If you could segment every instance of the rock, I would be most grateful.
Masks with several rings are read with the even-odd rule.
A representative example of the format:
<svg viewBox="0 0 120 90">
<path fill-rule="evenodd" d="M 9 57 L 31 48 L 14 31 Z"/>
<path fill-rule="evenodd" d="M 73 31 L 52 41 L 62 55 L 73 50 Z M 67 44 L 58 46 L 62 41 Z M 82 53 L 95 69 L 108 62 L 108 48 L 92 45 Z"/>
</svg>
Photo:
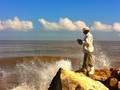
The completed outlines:
<svg viewBox="0 0 120 90">
<path fill-rule="evenodd" d="M 95 75 L 106 77 L 110 77 L 111 75 L 111 71 L 109 69 L 105 68 L 99 70 L 95 70 Z"/>
<path fill-rule="evenodd" d="M 100 82 L 98 81 L 96 81 L 84 75 L 82 72 L 80 73 L 65 69 L 62 69 L 60 68 L 55 76 L 52 81 L 48 90 L 110 90 Z"/>
<path fill-rule="evenodd" d="M 50 88 L 47 90 L 62 90 L 61 77 L 60 78 L 61 72 L 61 68 L 60 68 L 55 76 L 52 81 L 50 85 Z"/>
<path fill-rule="evenodd" d="M 118 81 L 118 89 L 120 90 L 120 81 Z"/>
<path fill-rule="evenodd" d="M 116 87 L 117 85 L 118 80 L 115 78 L 110 78 L 110 86 L 112 87 Z"/>
<path fill-rule="evenodd" d="M 95 80 L 104 81 L 106 81 L 111 75 L 111 71 L 109 69 L 105 68 L 99 70 L 95 70 L 94 77 Z"/>
<path fill-rule="evenodd" d="M 118 74 L 119 70 L 114 68 L 110 68 L 111 74 L 112 77 L 116 77 Z"/>
<path fill-rule="evenodd" d="M 119 82 L 120 80 L 120 69 L 114 68 L 110 68 L 110 70 L 106 68 L 98 70 L 95 70 L 95 72 L 94 76 L 95 80 L 97 80 L 101 82 L 111 90 L 118 90 L 118 88 L 120 88 Z"/>
</svg>

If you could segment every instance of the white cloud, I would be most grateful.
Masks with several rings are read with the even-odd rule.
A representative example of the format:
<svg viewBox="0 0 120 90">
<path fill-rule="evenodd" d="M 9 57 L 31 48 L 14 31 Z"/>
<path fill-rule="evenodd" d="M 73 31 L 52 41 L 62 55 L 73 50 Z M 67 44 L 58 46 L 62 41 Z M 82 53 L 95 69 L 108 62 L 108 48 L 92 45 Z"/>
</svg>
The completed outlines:
<svg viewBox="0 0 120 90">
<path fill-rule="evenodd" d="M 39 19 L 39 21 L 43 26 L 45 29 L 52 30 L 58 30 L 59 28 L 58 24 L 57 23 L 45 21 L 44 19 Z"/>
<path fill-rule="evenodd" d="M 113 28 L 115 30 L 119 32 L 120 32 L 120 23 L 114 23 Z"/>
<path fill-rule="evenodd" d="M 76 26 L 74 25 L 72 21 L 67 18 L 63 18 L 65 19 L 61 18 L 59 21 L 58 25 L 60 26 L 60 29 L 65 30 L 63 29 L 68 30 L 76 30 Z"/>
<path fill-rule="evenodd" d="M 73 23 L 76 25 L 76 29 L 79 30 L 80 29 L 81 31 L 84 27 L 88 27 L 87 26 L 83 21 L 77 21 Z"/>
<path fill-rule="evenodd" d="M 102 22 L 96 21 L 98 22 L 94 22 L 94 24 L 91 28 L 91 30 L 98 31 L 106 32 L 115 31 L 120 32 L 120 23 L 114 23 L 113 25 L 109 25 L 101 23 Z"/>
<path fill-rule="evenodd" d="M 42 18 L 43 19 L 40 19 L 38 20 L 46 30 L 69 30 L 73 31 L 77 30 L 81 30 L 84 28 L 82 27 L 87 27 L 87 24 L 86 26 L 85 22 L 78 20 L 80 21 L 72 21 L 68 18 L 60 18 L 58 22 L 52 22 L 46 21 L 46 20 Z M 115 31 L 120 32 L 120 23 L 113 23 L 113 25 L 103 24 L 102 22 L 98 21 L 97 21 L 93 23 L 95 24 L 89 28 L 91 29 L 89 30 L 104 32 L 108 32 Z"/>
<path fill-rule="evenodd" d="M 82 21 L 76 21 L 74 22 L 67 18 L 61 18 L 60 17 L 59 22 L 55 23 L 57 22 L 49 22 L 44 19 L 39 19 L 38 21 L 42 24 L 45 29 L 50 30 L 72 30 L 70 31 L 78 30 L 82 30 L 83 27 L 86 27 L 86 24 Z"/>
<path fill-rule="evenodd" d="M 33 29 L 33 23 L 30 21 L 20 21 L 18 17 L 14 17 L 14 19 L 12 20 L 10 19 L 3 21 L 0 20 L 0 30 L 14 30 L 23 31 L 27 31 Z"/>
<path fill-rule="evenodd" d="M 102 22 L 96 21 L 98 22 L 94 22 L 94 24 L 91 28 L 91 30 L 98 31 L 108 32 L 113 30 L 113 27 L 110 25 L 100 23 Z"/>
</svg>

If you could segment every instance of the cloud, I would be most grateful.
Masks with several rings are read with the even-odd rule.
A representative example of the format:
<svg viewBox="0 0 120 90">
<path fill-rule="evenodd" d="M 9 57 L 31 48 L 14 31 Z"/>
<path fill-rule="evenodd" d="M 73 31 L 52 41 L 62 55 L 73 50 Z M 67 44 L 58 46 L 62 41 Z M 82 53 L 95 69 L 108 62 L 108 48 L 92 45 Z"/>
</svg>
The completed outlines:
<svg viewBox="0 0 120 90">
<path fill-rule="evenodd" d="M 95 22 L 94 23 L 94 24 L 91 28 L 91 30 L 98 31 L 109 32 L 113 30 L 113 27 L 110 25 L 100 23 L 102 22 L 97 21 Z"/>
<path fill-rule="evenodd" d="M 67 18 L 61 18 L 60 17 L 59 22 L 55 23 L 57 22 L 49 22 L 42 18 L 42 19 L 37 20 L 42 24 L 45 29 L 50 30 L 68 30 L 73 31 L 78 30 L 82 30 L 83 27 L 87 27 L 85 23 L 82 21 L 76 21 L 74 22 Z"/>
<path fill-rule="evenodd" d="M 120 32 L 120 23 L 114 23 L 113 28 L 114 30 Z"/>
<path fill-rule="evenodd" d="M 94 22 L 94 24 L 91 28 L 91 30 L 97 31 L 108 32 L 115 31 L 120 32 L 120 23 L 114 23 L 113 25 L 109 25 L 101 23 L 102 22 L 96 21 L 98 22 Z"/>
<path fill-rule="evenodd" d="M 69 31 L 81 30 L 84 28 L 82 27 L 87 27 L 87 24 L 86 26 L 85 22 L 78 20 L 80 21 L 71 21 L 70 19 L 66 18 L 60 18 L 58 22 L 52 22 L 46 21 L 46 20 L 42 18 L 43 19 L 38 19 L 38 20 L 46 30 L 71 30 Z M 93 25 L 93 26 L 90 27 L 90 30 L 104 32 L 110 32 L 115 31 L 120 32 L 120 23 L 113 23 L 113 25 L 103 24 L 103 23 L 99 21 L 95 21 Z"/>
<path fill-rule="evenodd" d="M 43 26 L 45 29 L 52 30 L 59 30 L 59 25 L 58 27 L 57 23 L 45 21 L 44 19 L 39 19 L 39 21 Z"/>
<path fill-rule="evenodd" d="M 33 23 L 30 21 L 20 21 L 18 17 L 14 17 L 14 19 L 12 20 L 10 19 L 3 21 L 0 20 L 0 30 L 12 30 L 23 31 L 27 31 L 33 29 Z"/>
</svg>

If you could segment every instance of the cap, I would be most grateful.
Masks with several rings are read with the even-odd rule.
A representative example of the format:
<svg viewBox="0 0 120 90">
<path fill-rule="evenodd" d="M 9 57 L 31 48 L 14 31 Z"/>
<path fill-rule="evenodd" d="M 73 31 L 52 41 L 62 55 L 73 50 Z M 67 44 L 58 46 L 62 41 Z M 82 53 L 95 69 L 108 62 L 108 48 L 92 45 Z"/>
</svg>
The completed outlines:
<svg viewBox="0 0 120 90">
<path fill-rule="evenodd" d="M 85 27 L 84 26 L 83 31 L 88 30 L 89 30 L 89 27 Z"/>
</svg>

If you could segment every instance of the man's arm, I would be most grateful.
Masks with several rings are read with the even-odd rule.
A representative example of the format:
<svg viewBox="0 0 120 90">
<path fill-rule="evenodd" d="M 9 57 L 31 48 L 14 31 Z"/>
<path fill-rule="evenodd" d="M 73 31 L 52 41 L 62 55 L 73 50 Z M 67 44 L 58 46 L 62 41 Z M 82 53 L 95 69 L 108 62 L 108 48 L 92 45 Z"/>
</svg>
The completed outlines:
<svg viewBox="0 0 120 90">
<path fill-rule="evenodd" d="M 91 38 L 93 38 L 91 36 L 87 36 L 86 40 L 82 42 L 85 44 L 88 46 L 89 46 L 91 42 Z"/>
</svg>

